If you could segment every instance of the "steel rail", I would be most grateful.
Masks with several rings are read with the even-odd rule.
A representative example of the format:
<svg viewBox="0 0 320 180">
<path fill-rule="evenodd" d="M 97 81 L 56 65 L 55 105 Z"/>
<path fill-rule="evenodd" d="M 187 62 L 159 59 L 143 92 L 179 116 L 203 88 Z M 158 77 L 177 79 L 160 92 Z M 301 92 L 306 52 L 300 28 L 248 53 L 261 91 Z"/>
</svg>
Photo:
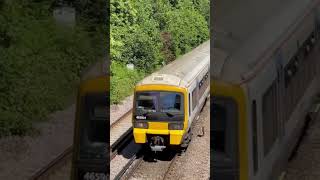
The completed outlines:
<svg viewBox="0 0 320 180">
<path fill-rule="evenodd" d="M 49 176 L 52 172 L 56 171 L 59 167 L 61 167 L 64 162 L 68 159 L 72 159 L 73 146 L 71 145 L 55 158 L 43 167 L 41 168 L 32 175 L 33 176 L 28 179 L 31 180 L 37 180 L 44 179 Z M 123 148 L 131 138 L 132 136 L 132 128 L 131 128 L 121 136 L 116 142 L 111 145 L 111 149 L 113 153 L 111 153 L 110 158 L 114 158 L 117 154 L 119 149 Z M 130 114 L 132 110 L 130 110 L 124 114 L 117 120 L 112 124 L 109 126 L 113 127 Z"/>
<path fill-rule="evenodd" d="M 72 145 L 65 150 L 65 151 L 60 154 L 49 163 L 45 166 L 37 171 L 29 180 L 39 180 L 45 178 L 60 167 L 62 166 L 62 164 L 70 158 L 72 158 L 72 149 L 73 151 Z"/>
</svg>

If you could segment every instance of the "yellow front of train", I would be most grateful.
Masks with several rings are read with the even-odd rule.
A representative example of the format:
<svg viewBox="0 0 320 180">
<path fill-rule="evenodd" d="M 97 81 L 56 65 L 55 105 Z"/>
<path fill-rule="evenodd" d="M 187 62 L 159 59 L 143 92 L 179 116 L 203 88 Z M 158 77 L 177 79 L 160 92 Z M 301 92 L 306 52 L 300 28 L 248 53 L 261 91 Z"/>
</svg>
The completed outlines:
<svg viewBox="0 0 320 180">
<path fill-rule="evenodd" d="M 86 79 L 82 81 L 79 87 L 76 108 L 76 114 L 74 134 L 73 150 L 72 173 L 72 180 L 86 180 L 93 176 L 98 178 L 105 179 L 107 176 L 108 163 L 107 154 L 107 134 L 109 131 L 108 127 L 109 120 L 109 116 L 106 112 L 109 105 L 109 96 L 107 91 L 109 82 L 106 76 L 100 76 Z"/>
<path fill-rule="evenodd" d="M 212 179 L 228 179 L 247 180 L 248 178 L 249 167 L 248 160 L 248 146 L 247 111 L 246 95 L 243 88 L 239 85 L 229 83 L 220 81 L 213 78 L 211 85 L 211 101 L 210 99 L 211 114 L 210 143 L 212 148 L 213 158 L 212 166 L 214 169 Z"/>
<path fill-rule="evenodd" d="M 144 144 L 149 145 L 152 151 L 161 151 L 169 146 L 176 146 L 180 145 L 188 128 L 188 96 L 187 89 L 169 85 L 160 85 L 154 84 L 148 85 L 144 84 L 135 86 L 135 92 L 133 106 L 133 116 L 132 120 L 133 124 L 133 132 L 135 143 Z"/>
</svg>

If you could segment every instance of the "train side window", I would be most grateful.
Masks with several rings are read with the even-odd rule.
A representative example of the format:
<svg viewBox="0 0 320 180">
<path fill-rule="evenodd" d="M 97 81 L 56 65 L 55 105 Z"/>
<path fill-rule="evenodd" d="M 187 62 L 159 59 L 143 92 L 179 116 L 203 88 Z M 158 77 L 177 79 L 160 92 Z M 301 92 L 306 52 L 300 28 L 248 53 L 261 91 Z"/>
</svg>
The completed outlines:
<svg viewBox="0 0 320 180">
<path fill-rule="evenodd" d="M 263 96 L 263 104 L 262 108 L 263 112 L 263 134 L 264 150 L 264 154 L 265 156 L 269 153 L 273 146 L 277 138 L 278 134 L 278 127 L 277 108 L 278 110 L 277 103 L 277 96 L 276 81 L 273 81 L 275 82 L 271 85 Z"/>
<path fill-rule="evenodd" d="M 197 88 L 195 88 L 192 92 L 192 110 L 194 110 L 197 104 Z"/>
<path fill-rule="evenodd" d="M 257 140 L 258 142 L 257 133 L 257 107 L 256 100 L 253 100 L 252 105 L 252 139 L 253 157 L 253 161 L 254 173 L 256 173 L 258 169 L 258 147 Z"/>
<path fill-rule="evenodd" d="M 208 71 L 202 78 L 198 85 L 199 89 L 199 93 L 198 93 L 201 97 L 202 95 L 208 87 L 209 83 L 209 78 L 208 80 L 209 75 Z"/>
<path fill-rule="evenodd" d="M 189 93 L 189 100 L 188 98 L 189 104 L 188 102 L 189 108 L 189 116 L 191 116 L 191 93 Z"/>
</svg>

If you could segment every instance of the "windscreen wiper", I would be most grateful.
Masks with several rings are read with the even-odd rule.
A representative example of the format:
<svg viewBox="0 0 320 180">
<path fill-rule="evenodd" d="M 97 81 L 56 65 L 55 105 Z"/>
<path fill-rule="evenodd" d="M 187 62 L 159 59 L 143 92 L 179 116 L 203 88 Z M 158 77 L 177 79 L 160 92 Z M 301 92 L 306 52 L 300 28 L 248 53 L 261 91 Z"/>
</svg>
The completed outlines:
<svg viewBox="0 0 320 180">
<path fill-rule="evenodd" d="M 165 112 L 167 116 L 171 117 L 175 116 L 174 115 L 168 112 Z"/>
<path fill-rule="evenodd" d="M 141 115 L 146 116 L 151 113 L 149 112 L 147 112 Z"/>
</svg>

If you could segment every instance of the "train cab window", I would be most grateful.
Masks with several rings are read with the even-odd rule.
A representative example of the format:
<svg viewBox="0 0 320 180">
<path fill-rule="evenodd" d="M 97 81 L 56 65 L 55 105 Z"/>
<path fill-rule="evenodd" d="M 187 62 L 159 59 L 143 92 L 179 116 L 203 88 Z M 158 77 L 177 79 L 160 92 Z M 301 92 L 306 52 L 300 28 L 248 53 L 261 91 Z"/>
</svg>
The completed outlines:
<svg viewBox="0 0 320 180">
<path fill-rule="evenodd" d="M 137 97 L 137 107 L 140 108 L 145 109 L 143 110 L 148 111 L 155 112 L 156 111 L 157 99 L 156 95 L 154 95 L 151 93 L 145 93 L 147 94 L 142 94 Z"/>
<path fill-rule="evenodd" d="M 104 133 L 105 128 L 106 127 L 104 127 L 106 123 L 105 121 L 107 117 L 106 108 L 108 108 L 104 105 L 100 104 L 97 104 L 93 107 L 92 107 L 90 115 L 90 122 L 89 124 L 90 128 L 89 140 L 93 142 L 106 142 L 105 131 Z"/>
<path fill-rule="evenodd" d="M 108 133 L 107 124 L 107 117 L 109 116 L 107 113 L 107 106 L 109 102 L 109 98 L 108 98 L 106 93 L 99 93 L 95 94 L 88 94 L 83 97 L 81 105 L 80 118 L 80 150 L 79 159 L 105 159 L 107 150 L 107 131 Z"/>
<path fill-rule="evenodd" d="M 258 139 L 257 134 L 258 136 L 257 127 L 257 105 L 256 100 L 253 100 L 252 103 L 252 140 L 253 162 L 254 173 L 256 173 L 258 169 Z"/>
<path fill-rule="evenodd" d="M 227 114 L 225 107 L 216 103 L 214 103 L 213 113 L 214 120 L 213 123 L 213 147 L 215 150 L 216 151 L 221 152 L 225 152 L 225 143 L 226 139 L 225 135 L 226 131 L 226 118 Z"/>
<path fill-rule="evenodd" d="M 180 112 L 181 110 L 182 105 L 181 102 L 181 96 L 180 94 L 170 93 L 169 93 L 164 92 L 160 93 L 160 103 L 161 111 L 164 112 Z"/>
<path fill-rule="evenodd" d="M 183 107 L 184 98 L 183 94 L 178 92 L 153 91 L 147 91 L 143 92 L 137 92 L 135 95 L 135 108 L 134 115 L 136 118 L 136 120 L 141 120 L 162 121 L 179 121 L 183 120 L 184 116 L 184 105 Z"/>
<path fill-rule="evenodd" d="M 263 122 L 263 134 L 264 152 L 265 157 L 270 151 L 275 143 L 278 136 L 278 110 L 277 95 L 278 97 L 276 82 L 275 80 L 274 82 L 268 89 L 263 96 L 262 108 Z"/>
<path fill-rule="evenodd" d="M 238 146 L 238 134 L 237 105 L 235 101 L 230 98 L 218 97 L 214 97 L 210 99 L 211 103 L 211 107 L 212 109 L 210 113 L 211 119 L 211 130 L 210 146 L 213 156 L 213 161 L 212 163 L 215 170 L 213 174 L 214 179 L 235 179 L 239 176 L 238 153 L 239 155 Z"/>
<path fill-rule="evenodd" d="M 194 110 L 197 104 L 197 88 L 195 88 L 192 92 L 192 110 Z"/>
</svg>

